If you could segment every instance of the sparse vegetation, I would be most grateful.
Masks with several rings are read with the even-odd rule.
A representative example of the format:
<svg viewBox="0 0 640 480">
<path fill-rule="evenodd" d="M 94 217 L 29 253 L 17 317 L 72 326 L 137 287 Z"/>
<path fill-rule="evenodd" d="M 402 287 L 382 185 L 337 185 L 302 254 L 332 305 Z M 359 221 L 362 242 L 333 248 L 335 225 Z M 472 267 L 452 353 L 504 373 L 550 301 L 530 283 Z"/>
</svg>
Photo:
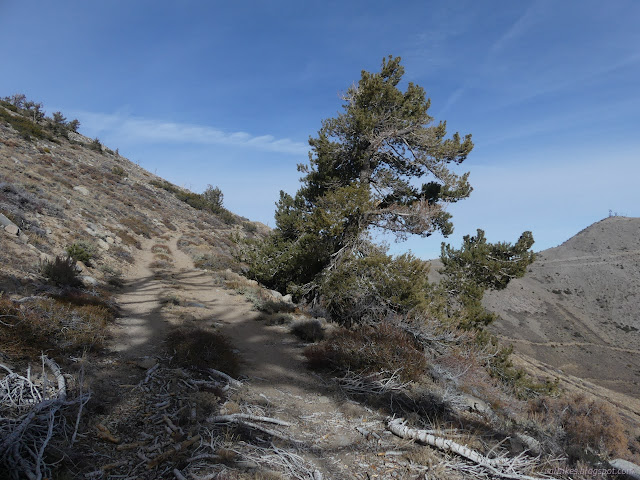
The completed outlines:
<svg viewBox="0 0 640 480">
<path fill-rule="evenodd" d="M 319 320 L 314 318 L 315 319 L 306 319 L 295 321 L 291 326 L 291 332 L 302 340 L 308 342 L 317 342 L 325 338 L 324 328 Z"/>
<path fill-rule="evenodd" d="M 178 365 L 189 368 L 212 368 L 233 376 L 237 376 L 239 372 L 240 362 L 229 341 L 225 336 L 208 330 L 180 328 L 174 330 L 167 336 L 166 347 L 169 354 L 173 356 L 172 361 Z"/>
<path fill-rule="evenodd" d="M 76 261 L 82 262 L 86 265 L 90 266 L 92 259 L 97 255 L 97 250 L 95 246 L 89 243 L 84 241 L 73 243 L 73 244 L 67 247 L 66 251 L 68 256 L 72 258 Z"/>
<path fill-rule="evenodd" d="M 41 273 L 49 282 L 62 287 L 78 287 L 82 285 L 82 283 L 78 276 L 78 272 L 75 260 L 70 256 L 56 256 L 53 261 L 46 261 L 41 264 Z"/>
<path fill-rule="evenodd" d="M 340 372 L 353 372 L 364 375 L 394 372 L 405 381 L 418 380 L 425 372 L 427 364 L 424 354 L 418 347 L 413 339 L 399 328 L 387 323 L 383 323 L 370 327 L 362 327 L 355 331 L 344 329 L 337 330 L 320 344 L 309 346 L 304 352 L 311 368 L 322 368 Z"/>
</svg>

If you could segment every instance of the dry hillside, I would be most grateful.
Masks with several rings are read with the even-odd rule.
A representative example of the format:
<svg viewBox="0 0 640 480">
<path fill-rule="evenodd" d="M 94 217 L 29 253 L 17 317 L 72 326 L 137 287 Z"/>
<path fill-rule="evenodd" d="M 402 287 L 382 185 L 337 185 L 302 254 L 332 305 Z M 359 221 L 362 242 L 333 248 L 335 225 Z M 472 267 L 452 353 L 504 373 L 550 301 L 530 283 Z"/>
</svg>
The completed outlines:
<svg viewBox="0 0 640 480">
<path fill-rule="evenodd" d="M 640 316 L 638 312 L 640 297 L 640 218 L 610 217 L 590 226 L 559 246 L 540 252 L 524 278 L 515 280 L 503 291 L 489 292 L 484 298 L 485 306 L 502 317 L 494 325 L 494 331 L 513 342 L 519 352 L 526 354 L 557 368 L 568 374 L 580 377 L 607 388 L 640 399 Z"/>
</svg>

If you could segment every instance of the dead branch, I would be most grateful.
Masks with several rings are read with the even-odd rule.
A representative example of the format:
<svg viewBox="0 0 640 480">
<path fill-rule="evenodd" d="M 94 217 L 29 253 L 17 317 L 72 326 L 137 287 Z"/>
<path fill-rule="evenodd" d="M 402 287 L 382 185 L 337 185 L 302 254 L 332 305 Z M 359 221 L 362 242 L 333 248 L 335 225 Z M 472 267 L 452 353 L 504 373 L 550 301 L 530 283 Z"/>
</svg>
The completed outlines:
<svg viewBox="0 0 640 480">
<path fill-rule="evenodd" d="M 446 452 L 455 454 L 466 459 L 487 470 L 492 474 L 503 478 L 517 480 L 539 480 L 543 478 L 551 479 L 553 477 L 534 477 L 523 474 L 517 472 L 517 469 L 521 469 L 532 466 L 532 460 L 525 459 L 521 456 L 509 459 L 503 457 L 497 458 L 489 458 L 463 445 L 457 443 L 452 440 L 438 436 L 423 430 L 413 429 L 405 425 L 406 422 L 402 419 L 389 419 L 387 426 L 390 431 L 401 438 L 414 440 L 434 447 Z"/>
</svg>

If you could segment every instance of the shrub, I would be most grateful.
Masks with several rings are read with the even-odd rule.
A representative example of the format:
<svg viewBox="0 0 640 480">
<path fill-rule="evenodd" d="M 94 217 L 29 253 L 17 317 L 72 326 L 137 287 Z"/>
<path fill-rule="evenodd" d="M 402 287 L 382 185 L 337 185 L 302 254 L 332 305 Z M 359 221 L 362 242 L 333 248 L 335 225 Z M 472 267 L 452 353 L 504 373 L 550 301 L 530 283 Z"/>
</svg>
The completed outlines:
<svg viewBox="0 0 640 480">
<path fill-rule="evenodd" d="M 213 368 L 233 376 L 238 376 L 240 365 L 239 360 L 233 349 L 232 345 L 226 337 L 219 333 L 198 329 L 178 328 L 168 334 L 166 344 L 169 354 L 173 356 L 173 361 L 183 367 Z"/>
<path fill-rule="evenodd" d="M 78 271 L 76 265 L 76 261 L 70 256 L 63 257 L 58 256 L 52 261 L 48 261 L 48 260 L 41 264 L 41 273 L 47 280 L 59 286 L 80 287 L 82 283 L 78 276 Z"/>
<path fill-rule="evenodd" d="M 554 434 L 567 453 L 575 460 L 595 455 L 599 456 L 620 455 L 627 449 L 628 440 L 624 432 L 624 426 L 617 412 L 608 404 L 593 398 L 587 398 L 584 393 L 560 398 L 542 397 L 530 402 L 530 413 L 542 420 L 547 429 L 555 429 Z"/>
<path fill-rule="evenodd" d="M 240 267 L 237 261 L 230 257 L 208 253 L 209 254 L 199 254 L 194 260 L 194 267 L 214 271 L 224 270 L 229 269 L 236 272 L 240 272 Z"/>
<path fill-rule="evenodd" d="M 134 233 L 142 236 L 146 238 L 151 238 L 152 233 L 154 233 L 153 229 L 143 218 L 132 216 L 128 216 L 120 219 L 120 223 L 124 226 L 128 228 Z M 124 242 L 124 237 L 120 235 L 123 240 Z"/>
<path fill-rule="evenodd" d="M 125 170 L 120 166 L 116 165 L 111 169 L 112 174 L 117 175 L 121 177 L 124 177 L 126 174 Z"/>
<path fill-rule="evenodd" d="M 302 340 L 308 342 L 316 342 L 324 339 L 324 329 L 318 319 L 306 319 L 297 321 L 291 326 L 291 332 Z"/>
<path fill-rule="evenodd" d="M 96 251 L 94 246 L 87 242 L 81 241 L 82 242 L 77 242 L 67 247 L 66 251 L 69 257 L 73 258 L 76 261 L 82 262 L 87 265 L 91 265 L 91 260 L 95 257 Z"/>
<path fill-rule="evenodd" d="M 170 248 L 166 245 L 160 244 L 154 244 L 151 249 L 152 253 L 163 254 L 170 254 L 171 252 Z"/>
<path fill-rule="evenodd" d="M 113 314 L 108 308 L 97 305 L 76 305 L 56 299 L 42 300 L 32 304 L 19 307 L 9 300 L 0 296 L 0 315 L 5 317 L 0 325 L 0 341 L 5 351 L 15 352 L 16 355 L 25 355 L 38 354 L 43 351 L 66 352 L 85 350 L 102 345 L 105 339 L 107 323 L 113 319 Z"/>
<path fill-rule="evenodd" d="M 345 259 L 332 270 L 326 273 L 322 281 L 320 289 L 323 304 L 332 320 L 347 326 L 360 322 L 377 321 L 386 317 L 392 312 L 399 313 L 406 313 L 412 310 L 426 308 L 426 293 L 429 289 L 428 278 L 429 265 L 408 253 L 394 258 L 382 252 L 373 250 L 369 255 L 362 257 L 351 256 Z"/>
<path fill-rule="evenodd" d="M 397 373 L 403 381 L 417 380 L 421 377 L 427 366 L 425 355 L 419 350 L 411 337 L 399 328 L 387 323 L 382 323 L 374 327 L 362 327 L 357 330 L 340 329 L 320 344 L 307 347 L 304 353 L 311 368 L 328 368 L 335 371 L 345 372 L 349 371 L 361 374 L 368 375 L 391 371 Z"/>
<path fill-rule="evenodd" d="M 0 108 L 0 118 L 13 127 L 24 139 L 29 140 L 33 137 L 43 139 L 47 139 L 51 141 L 55 141 L 55 139 L 51 133 L 43 128 L 38 124 L 27 118 L 21 115 L 12 115 L 2 108 Z"/>
<path fill-rule="evenodd" d="M 88 148 L 95 151 L 102 153 L 103 147 L 99 139 L 97 138 L 95 138 L 89 145 L 88 143 Z"/>
<path fill-rule="evenodd" d="M 119 230 L 118 235 L 121 239 L 123 244 L 130 246 L 140 249 L 141 248 L 141 244 L 139 240 L 131 235 L 131 234 L 124 230 Z"/>
</svg>

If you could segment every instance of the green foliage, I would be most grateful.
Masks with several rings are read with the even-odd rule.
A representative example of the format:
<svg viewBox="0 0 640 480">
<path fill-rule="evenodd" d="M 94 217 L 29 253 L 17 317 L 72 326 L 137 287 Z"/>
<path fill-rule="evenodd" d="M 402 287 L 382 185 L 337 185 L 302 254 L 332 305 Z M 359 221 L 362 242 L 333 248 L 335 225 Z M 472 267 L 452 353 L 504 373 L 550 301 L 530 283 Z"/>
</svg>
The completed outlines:
<svg viewBox="0 0 640 480">
<path fill-rule="evenodd" d="M 215 189 L 212 185 L 208 185 L 206 189 L 202 194 L 202 197 L 211 205 L 219 209 L 223 208 L 223 199 L 224 195 L 220 188 L 216 186 Z"/>
<path fill-rule="evenodd" d="M 87 265 L 91 265 L 91 260 L 95 257 L 96 253 L 95 247 L 87 242 L 77 242 L 67 247 L 66 251 L 68 256 L 72 258 L 76 261 L 80 261 Z"/>
<path fill-rule="evenodd" d="M 430 103 L 421 87 L 409 83 L 404 92 L 398 86 L 404 73 L 399 57 L 384 59 L 379 73 L 362 72 L 360 83 L 348 89 L 345 98 L 344 111 L 336 117 L 323 121 L 317 137 L 310 139 L 309 165 L 298 165 L 304 175 L 301 188 L 294 197 L 281 191 L 276 213 L 276 228 L 272 236 L 263 242 L 248 243 L 246 260 L 254 277 L 272 287 L 282 290 L 287 288 L 308 294 L 317 288 L 319 276 L 326 267 L 332 268 L 342 257 L 339 252 L 355 249 L 370 229 L 381 229 L 393 232 L 401 239 L 412 233 L 427 236 L 437 231 L 448 234 L 452 231 L 450 216 L 442 206 L 467 197 L 471 191 L 467 173 L 459 177 L 450 170 L 449 165 L 463 162 L 473 147 L 469 134 L 462 140 L 457 133 L 447 139 L 445 122 L 434 124 L 428 113 Z"/>
<path fill-rule="evenodd" d="M 199 194 L 182 189 L 164 180 L 152 180 L 150 184 L 156 187 L 161 188 L 172 193 L 180 200 L 186 203 L 196 209 L 210 212 L 220 216 L 223 221 L 228 224 L 233 224 L 236 220 L 234 215 L 226 209 L 222 207 L 223 198 L 223 194 L 219 188 L 209 185 L 203 194 Z"/>
<path fill-rule="evenodd" d="M 126 175 L 126 171 L 121 166 L 117 165 L 116 165 L 111 170 L 114 175 L 117 175 L 121 177 L 125 177 Z"/>
<path fill-rule="evenodd" d="M 486 326 L 494 320 L 495 316 L 485 310 L 481 303 L 485 290 L 489 289 L 498 290 L 505 288 L 511 279 L 522 277 L 525 273 L 527 266 L 534 261 L 535 255 L 530 250 L 534 242 L 531 232 L 524 232 L 513 246 L 508 242 L 488 243 L 483 230 L 478 229 L 476 236 L 467 235 L 463 237 L 463 244 L 461 248 L 457 249 L 443 243 L 441 249 L 441 260 L 444 266 L 441 272 L 445 277 L 442 283 L 449 296 L 462 306 L 461 319 L 461 325 L 466 328 Z"/>
<path fill-rule="evenodd" d="M 322 303 L 332 320 L 347 326 L 363 322 L 378 322 L 393 313 L 404 315 L 412 311 L 422 311 L 427 307 L 425 294 L 430 288 L 427 278 L 430 265 L 410 254 L 405 254 L 395 257 L 389 256 L 378 248 L 370 246 L 368 252 L 362 252 L 358 255 L 351 254 L 323 275 L 320 288 Z"/>
<path fill-rule="evenodd" d="M 79 128 L 80 124 L 79 120 L 75 119 L 74 119 L 67 124 L 67 126 L 70 131 L 77 132 L 78 128 Z"/>
<path fill-rule="evenodd" d="M 16 130 L 24 139 L 29 140 L 33 137 L 41 139 L 46 139 L 54 141 L 52 134 L 30 119 L 21 115 L 12 115 L 4 109 L 0 107 L 0 118 Z"/>
<path fill-rule="evenodd" d="M 95 138 L 89 145 L 88 143 L 88 148 L 97 152 L 102 153 L 103 149 L 103 148 L 102 144 L 98 138 Z"/>
<path fill-rule="evenodd" d="M 70 256 L 63 257 L 58 256 L 52 261 L 48 261 L 48 260 L 41 264 L 41 273 L 47 280 L 56 285 L 63 287 L 80 287 L 82 283 L 79 278 L 75 260 Z"/>
</svg>

